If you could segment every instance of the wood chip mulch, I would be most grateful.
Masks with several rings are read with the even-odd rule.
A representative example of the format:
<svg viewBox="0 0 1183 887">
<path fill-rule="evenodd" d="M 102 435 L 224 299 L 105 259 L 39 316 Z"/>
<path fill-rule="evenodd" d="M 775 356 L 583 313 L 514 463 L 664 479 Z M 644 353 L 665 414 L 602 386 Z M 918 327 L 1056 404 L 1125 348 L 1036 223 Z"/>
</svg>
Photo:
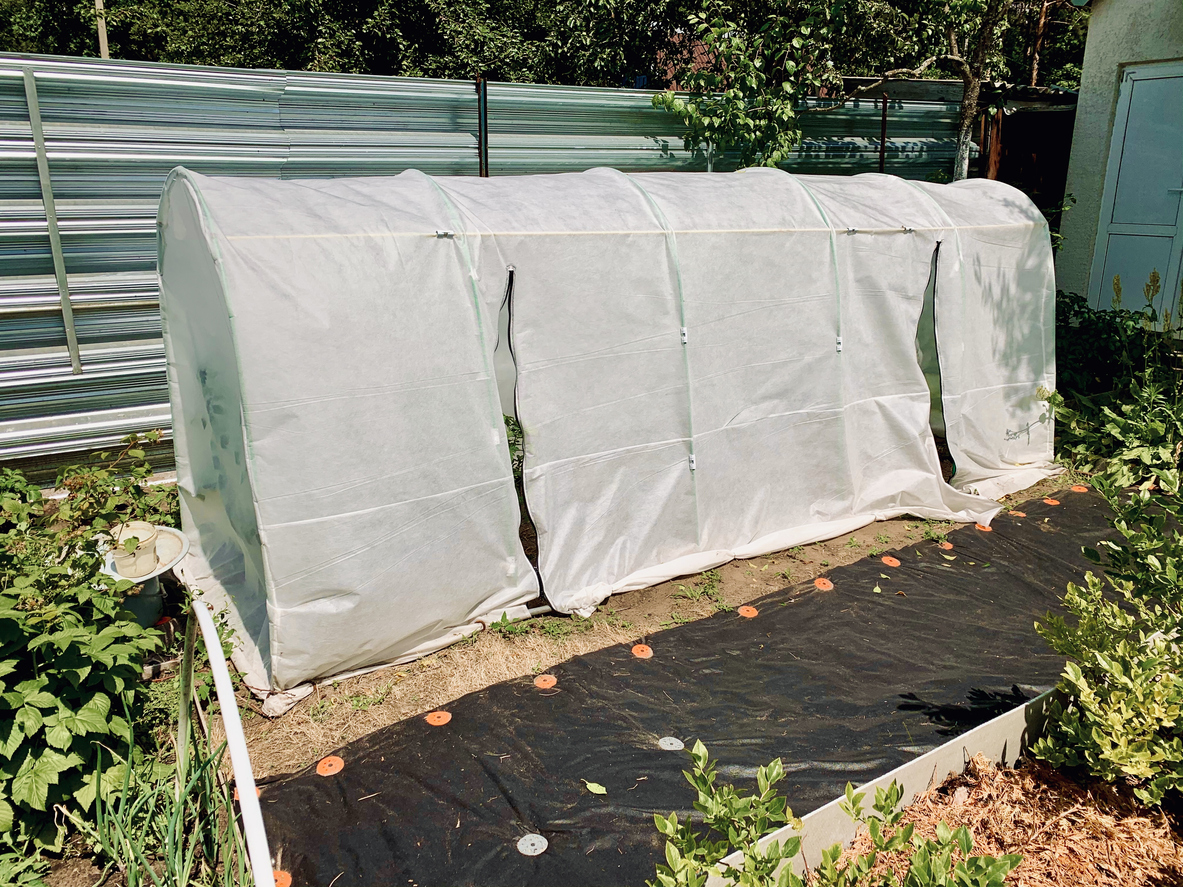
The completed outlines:
<svg viewBox="0 0 1183 887">
<path fill-rule="evenodd" d="M 968 825 L 974 838 L 974 854 L 998 856 L 1014 852 L 1023 856 L 1023 862 L 1007 877 L 1007 884 L 1025 887 L 1079 887 L 1086 884 L 1107 887 L 1162 887 L 1183 884 L 1183 836 L 1166 814 L 1143 807 L 1127 789 L 1094 782 L 1080 784 L 1042 763 L 1023 760 L 1016 769 L 997 767 L 980 755 L 970 761 L 964 774 L 950 779 L 917 799 L 908 809 L 904 820 L 916 823 L 916 835 L 935 839 L 935 825 L 942 820 L 952 828 Z M 891 869 L 902 879 L 907 870 L 909 852 L 882 855 L 876 864 L 876 873 Z M 865 832 L 858 837 L 847 853 L 868 853 L 872 847 Z M 866 798 L 863 805 L 869 809 L 872 798 Z"/>
</svg>

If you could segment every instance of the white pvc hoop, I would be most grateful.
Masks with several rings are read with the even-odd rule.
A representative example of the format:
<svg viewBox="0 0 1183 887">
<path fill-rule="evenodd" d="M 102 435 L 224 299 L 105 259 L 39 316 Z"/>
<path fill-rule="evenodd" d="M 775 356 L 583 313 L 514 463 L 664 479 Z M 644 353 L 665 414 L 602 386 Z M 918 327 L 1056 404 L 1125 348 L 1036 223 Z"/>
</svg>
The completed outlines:
<svg viewBox="0 0 1183 887">
<path fill-rule="evenodd" d="M 267 838 L 245 738 L 229 672 L 222 651 L 221 642 L 208 605 L 195 599 L 191 607 L 205 642 L 221 712 L 235 783 L 238 789 L 240 810 L 249 859 L 256 887 L 275 887 L 274 872 L 271 862 Z M 183 704 L 189 698 L 183 687 L 182 692 Z M 186 649 L 185 653 L 191 659 L 194 651 Z"/>
</svg>

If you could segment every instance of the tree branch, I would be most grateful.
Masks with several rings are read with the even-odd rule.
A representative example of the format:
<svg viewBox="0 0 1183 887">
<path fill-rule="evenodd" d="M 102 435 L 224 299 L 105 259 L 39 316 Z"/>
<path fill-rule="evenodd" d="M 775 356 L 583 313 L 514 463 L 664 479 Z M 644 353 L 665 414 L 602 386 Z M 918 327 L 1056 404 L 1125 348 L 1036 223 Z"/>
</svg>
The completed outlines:
<svg viewBox="0 0 1183 887">
<path fill-rule="evenodd" d="M 909 77 L 917 77 L 934 64 L 941 61 L 948 61 L 963 67 L 968 68 L 964 60 L 960 56 L 948 54 L 929 57 L 917 67 L 896 69 L 886 72 L 875 82 L 858 88 L 834 100 L 834 104 L 821 107 L 815 107 L 803 109 L 802 113 L 822 113 L 844 107 L 846 103 L 863 95 L 881 88 L 885 84 L 893 80 L 905 79 Z"/>
</svg>

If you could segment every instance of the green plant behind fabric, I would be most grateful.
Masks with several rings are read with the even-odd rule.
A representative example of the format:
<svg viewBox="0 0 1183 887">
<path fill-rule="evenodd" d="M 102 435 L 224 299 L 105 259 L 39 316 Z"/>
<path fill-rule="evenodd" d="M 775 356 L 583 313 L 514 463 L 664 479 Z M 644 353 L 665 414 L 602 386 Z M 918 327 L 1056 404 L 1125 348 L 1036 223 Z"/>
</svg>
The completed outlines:
<svg viewBox="0 0 1183 887">
<path fill-rule="evenodd" d="M 111 790 L 117 775 L 110 767 L 99 773 L 97 743 L 129 740 L 131 727 L 121 711 L 137 712 L 145 692 L 139 679 L 144 655 L 158 648 L 160 632 L 140 627 L 122 607 L 122 599 L 136 584 L 99 573 L 112 526 L 132 518 L 174 524 L 175 491 L 147 488 L 143 483 L 150 471 L 133 436 L 122 451 L 92 468 L 75 467 L 64 470 L 58 480 L 66 498 L 49 499 L 8 472 L 0 489 L 0 838 L 10 843 L 59 850 L 65 834 L 64 820 L 53 813 L 55 806 L 83 814 L 93 809 L 96 796 Z"/>
<path fill-rule="evenodd" d="M 1176 528 L 1183 508 L 1178 470 L 1156 471 L 1157 491 L 1142 489 L 1127 495 L 1110 483 L 1097 484 L 1115 512 L 1114 525 L 1123 539 L 1099 543 L 1098 549 L 1084 549 L 1090 560 L 1104 565 L 1104 578 L 1089 572 L 1083 586 L 1070 584 L 1062 604 L 1072 620 L 1051 613 L 1036 629 L 1068 662 L 1058 687 L 1064 700 L 1053 702 L 1045 736 L 1034 745 L 1033 754 L 1056 766 L 1076 767 L 1111 783 L 1123 779 L 1133 784 L 1135 794 L 1145 803 L 1157 806 L 1168 792 L 1183 787 L 1183 652 L 1179 641 L 1183 618 L 1183 591 L 1178 573 L 1183 562 L 1183 537 Z"/>
<path fill-rule="evenodd" d="M 799 830 L 802 824 L 774 788 L 786 776 L 780 758 L 757 770 L 757 793 L 742 793 L 729 784 L 716 785 L 716 765 L 700 740 L 691 750 L 692 770 L 684 774 L 698 795 L 693 807 L 700 814 L 705 834 L 689 819 L 680 822 L 676 814 L 655 815 L 656 827 L 666 837 L 665 864 L 658 864 L 656 877 L 647 887 L 703 887 L 712 873 L 739 887 L 805 887 L 807 881 L 793 871 L 791 861 L 799 855 L 802 842 L 798 836 L 760 846 L 759 840 L 787 825 Z M 894 781 L 888 789 L 877 789 L 871 811 L 864 810 L 865 793 L 856 793 L 848 783 L 841 808 L 854 821 L 867 828 L 873 851 L 843 860 L 843 846 L 836 844 L 826 850 L 808 883 L 814 887 L 954 887 L 1001 887 L 1007 874 L 1021 862 L 1021 856 L 971 856 L 974 841 L 968 828 L 952 829 L 940 822 L 936 840 L 916 838 L 913 825 L 903 822 L 902 789 Z M 894 852 L 911 848 L 910 867 L 902 882 L 889 871 L 872 880 L 871 874 L 880 853 Z M 738 850 L 743 860 L 737 868 L 722 863 L 723 858 Z"/>
<path fill-rule="evenodd" d="M 513 475 L 517 484 L 521 486 L 524 460 L 524 435 L 521 425 L 513 416 L 503 415 L 505 425 Z"/>
</svg>

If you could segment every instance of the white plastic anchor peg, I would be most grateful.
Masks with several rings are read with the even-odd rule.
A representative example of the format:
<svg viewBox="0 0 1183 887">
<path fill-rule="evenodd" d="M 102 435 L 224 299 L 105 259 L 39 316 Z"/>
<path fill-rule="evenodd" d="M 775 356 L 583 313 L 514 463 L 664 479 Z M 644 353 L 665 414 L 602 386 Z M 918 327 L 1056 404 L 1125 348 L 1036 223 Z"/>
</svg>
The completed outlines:
<svg viewBox="0 0 1183 887">
<path fill-rule="evenodd" d="M 531 833 L 521 837 L 517 843 L 517 848 L 520 853 L 526 856 L 537 856 L 544 852 L 548 847 L 548 840 L 543 836 L 535 833 Z"/>
</svg>

